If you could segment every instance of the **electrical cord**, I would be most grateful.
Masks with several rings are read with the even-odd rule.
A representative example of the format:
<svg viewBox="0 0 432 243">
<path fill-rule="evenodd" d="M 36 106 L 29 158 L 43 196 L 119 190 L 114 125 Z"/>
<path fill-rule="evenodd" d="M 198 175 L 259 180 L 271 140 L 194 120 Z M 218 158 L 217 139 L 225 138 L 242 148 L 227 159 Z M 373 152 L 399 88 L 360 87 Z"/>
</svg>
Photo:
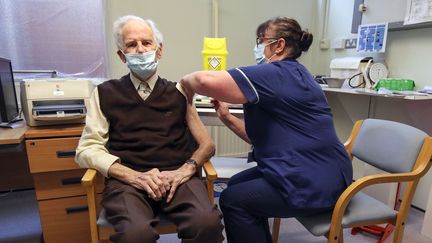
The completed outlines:
<svg viewBox="0 0 432 243">
<path fill-rule="evenodd" d="M 348 83 L 351 88 L 358 88 L 365 84 L 365 80 L 363 78 L 362 82 L 357 85 L 353 85 L 352 86 L 351 81 L 353 78 L 362 74 L 362 72 L 361 72 L 359 73 L 358 73 L 349 78 Z"/>
</svg>

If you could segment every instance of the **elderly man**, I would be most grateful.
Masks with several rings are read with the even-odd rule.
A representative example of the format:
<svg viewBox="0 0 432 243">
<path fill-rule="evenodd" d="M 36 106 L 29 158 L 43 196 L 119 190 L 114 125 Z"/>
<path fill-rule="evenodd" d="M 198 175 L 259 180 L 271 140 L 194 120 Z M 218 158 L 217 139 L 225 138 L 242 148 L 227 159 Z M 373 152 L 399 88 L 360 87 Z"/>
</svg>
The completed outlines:
<svg viewBox="0 0 432 243">
<path fill-rule="evenodd" d="M 162 54 L 162 35 L 153 22 L 136 16 L 123 16 L 114 23 L 114 34 L 119 56 L 123 63 L 126 63 L 131 72 L 117 80 L 110 80 L 98 86 L 92 96 L 85 126 L 78 146 L 75 160 L 81 167 L 94 168 L 107 177 L 103 194 L 102 204 L 106 210 L 108 221 L 114 225 L 115 232 L 110 239 L 116 242 L 155 242 L 159 237 L 154 227 L 157 223 L 156 215 L 160 212 L 164 213 L 177 225 L 179 238 L 184 242 L 222 242 L 223 238 L 222 234 L 221 213 L 210 204 L 205 185 L 196 174 L 201 165 L 214 154 L 214 146 L 193 105 L 188 104 L 180 85 L 158 77 L 157 66 Z"/>
</svg>

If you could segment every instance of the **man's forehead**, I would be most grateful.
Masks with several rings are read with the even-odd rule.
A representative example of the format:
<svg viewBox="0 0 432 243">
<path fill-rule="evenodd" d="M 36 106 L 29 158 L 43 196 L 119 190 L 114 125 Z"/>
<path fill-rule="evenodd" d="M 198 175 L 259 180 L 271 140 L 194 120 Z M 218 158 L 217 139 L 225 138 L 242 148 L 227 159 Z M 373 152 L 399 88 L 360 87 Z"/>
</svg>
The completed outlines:
<svg viewBox="0 0 432 243">
<path fill-rule="evenodd" d="M 134 20 L 130 20 L 132 21 L 128 21 L 123 27 L 122 30 L 123 37 L 126 38 L 131 37 L 137 35 L 141 35 L 152 38 L 153 36 L 153 32 L 150 26 L 146 23 L 142 21 Z"/>
</svg>

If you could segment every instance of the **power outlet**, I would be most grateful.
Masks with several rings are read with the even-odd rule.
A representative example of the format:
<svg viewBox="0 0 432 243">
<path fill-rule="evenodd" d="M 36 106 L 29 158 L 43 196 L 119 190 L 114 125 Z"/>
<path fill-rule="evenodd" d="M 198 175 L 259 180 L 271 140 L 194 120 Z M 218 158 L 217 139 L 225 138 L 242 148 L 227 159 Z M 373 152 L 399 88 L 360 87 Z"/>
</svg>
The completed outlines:
<svg viewBox="0 0 432 243">
<path fill-rule="evenodd" d="M 326 50 L 330 48 L 330 43 L 329 39 L 321 39 L 319 43 L 319 46 L 321 50 Z"/>
<path fill-rule="evenodd" d="M 357 48 L 357 38 L 353 38 L 351 39 L 346 39 L 345 42 L 345 49 L 353 49 Z"/>
<path fill-rule="evenodd" d="M 335 38 L 337 39 L 332 39 L 330 45 L 331 48 L 334 49 L 343 49 L 345 48 L 346 40 L 347 39 L 341 38 Z"/>
</svg>

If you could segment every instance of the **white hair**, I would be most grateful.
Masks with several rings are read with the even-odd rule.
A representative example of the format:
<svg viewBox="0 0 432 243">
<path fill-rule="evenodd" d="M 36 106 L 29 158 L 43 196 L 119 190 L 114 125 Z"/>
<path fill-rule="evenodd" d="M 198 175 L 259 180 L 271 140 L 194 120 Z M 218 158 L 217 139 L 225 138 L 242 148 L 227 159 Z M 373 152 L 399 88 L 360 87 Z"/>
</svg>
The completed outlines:
<svg viewBox="0 0 432 243">
<path fill-rule="evenodd" d="M 127 15 L 119 18 L 114 22 L 113 26 L 113 30 L 115 42 L 118 49 L 121 50 L 124 45 L 122 33 L 122 30 L 125 24 L 132 20 L 140 21 L 148 25 L 149 25 L 153 32 L 154 37 L 158 47 L 162 44 L 163 40 L 163 36 L 153 21 L 149 19 L 144 19 L 140 17 L 132 15 Z"/>
</svg>

